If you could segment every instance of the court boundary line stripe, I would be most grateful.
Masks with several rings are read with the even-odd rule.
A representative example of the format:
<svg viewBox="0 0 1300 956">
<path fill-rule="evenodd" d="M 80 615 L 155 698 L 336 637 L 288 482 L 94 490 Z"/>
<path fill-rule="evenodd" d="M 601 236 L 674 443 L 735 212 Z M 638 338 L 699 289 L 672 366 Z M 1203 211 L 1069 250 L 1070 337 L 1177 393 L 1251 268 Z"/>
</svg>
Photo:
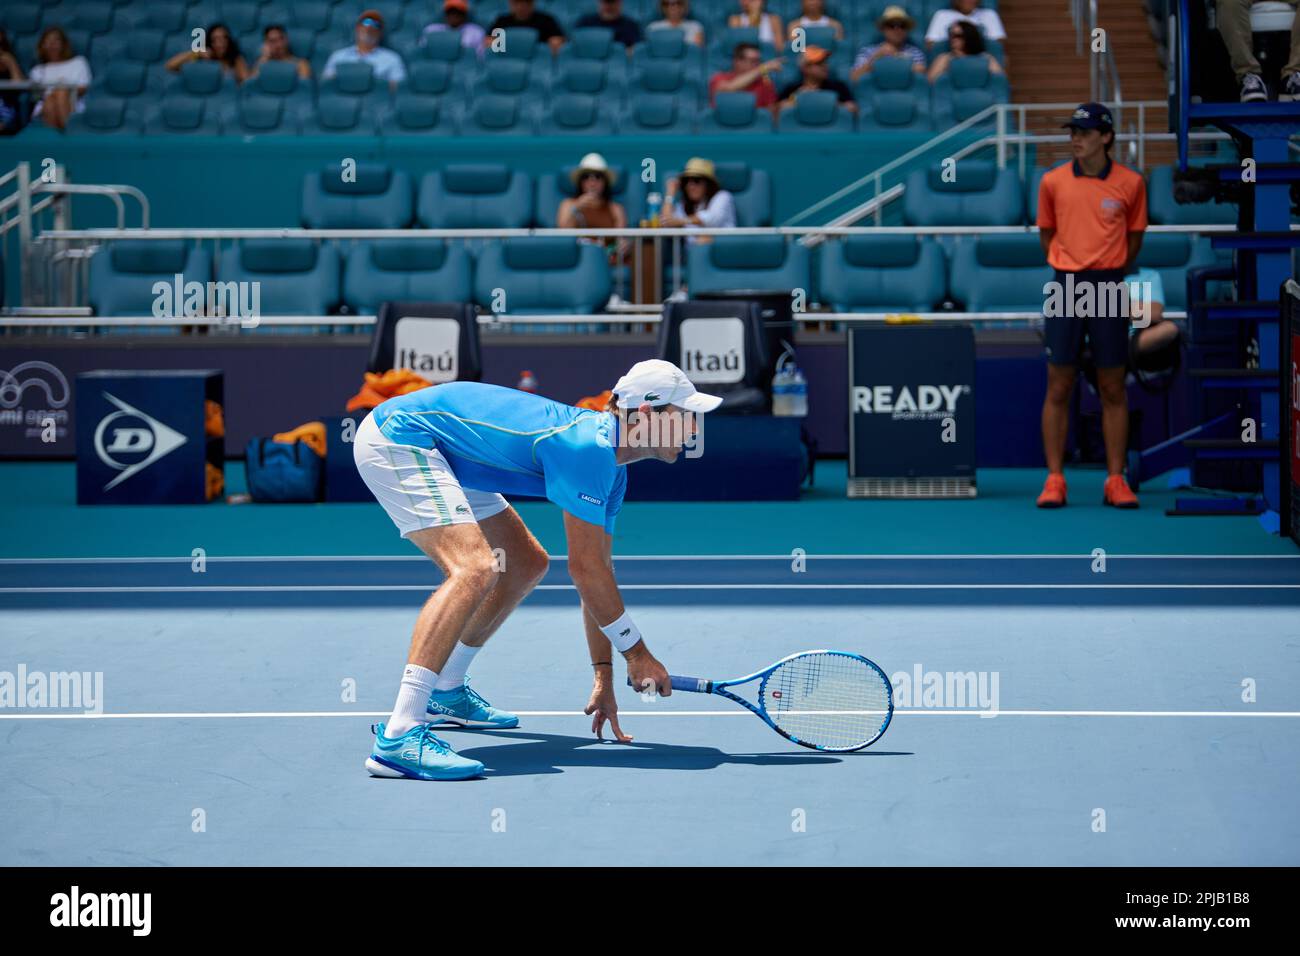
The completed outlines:
<svg viewBox="0 0 1300 956">
<path fill-rule="evenodd" d="M 799 557 L 809 560 L 901 561 L 906 560 L 1096 560 L 1094 554 L 1081 552 L 1061 554 L 826 554 L 808 553 Z M 417 555 L 251 555 L 246 556 L 206 555 L 203 560 L 214 563 L 331 562 L 429 562 L 428 557 Z M 0 558 L 0 564 L 71 564 L 192 563 L 196 558 L 191 555 L 168 555 L 151 557 L 129 556 Z M 1106 559 L 1175 560 L 1256 560 L 1300 561 L 1300 554 L 1125 554 L 1106 552 Z M 719 561 L 792 560 L 797 555 L 788 552 L 768 555 L 737 554 L 677 555 L 613 555 L 614 561 Z M 568 562 L 566 555 L 549 555 L 551 561 Z"/>
<path fill-rule="evenodd" d="M 709 584 L 685 583 L 644 584 L 628 583 L 619 585 L 619 590 L 780 590 L 787 591 L 810 590 L 1300 590 L 1300 584 L 1284 583 L 1265 584 L 1241 583 L 934 583 L 716 583 Z M 438 585 L 339 585 L 94 586 L 10 587 L 0 588 L 0 595 L 23 594 L 224 593 L 402 592 L 407 591 L 429 592 L 437 590 Z M 535 591 L 578 590 L 574 584 L 536 585 Z"/>
<path fill-rule="evenodd" d="M 1007 716 L 1041 717 L 1128 718 L 1260 718 L 1289 719 L 1300 718 L 1300 711 L 1111 711 L 1089 710 L 1007 710 L 895 708 L 894 716 L 972 716 L 988 718 Z M 391 712 L 309 711 L 275 712 L 255 711 L 251 712 L 149 712 L 115 713 L 33 713 L 11 714 L 0 712 L 0 720 L 101 719 L 294 719 L 319 718 L 387 718 Z M 751 717 L 746 710 L 673 711 L 661 709 L 646 711 L 620 710 L 619 717 Z M 516 711 L 520 717 L 590 717 L 581 711 Z"/>
</svg>

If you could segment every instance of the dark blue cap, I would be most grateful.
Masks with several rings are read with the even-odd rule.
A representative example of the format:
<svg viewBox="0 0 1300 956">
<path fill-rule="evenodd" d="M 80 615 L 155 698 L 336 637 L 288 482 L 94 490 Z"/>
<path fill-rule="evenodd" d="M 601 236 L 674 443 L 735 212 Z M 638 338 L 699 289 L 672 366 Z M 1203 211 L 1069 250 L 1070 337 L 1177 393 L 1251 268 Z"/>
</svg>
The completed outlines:
<svg viewBox="0 0 1300 956">
<path fill-rule="evenodd" d="M 1089 102 L 1079 106 L 1066 123 L 1062 124 L 1063 128 L 1095 129 L 1105 131 L 1113 130 L 1114 125 L 1112 116 L 1108 108 L 1103 103 Z"/>
</svg>

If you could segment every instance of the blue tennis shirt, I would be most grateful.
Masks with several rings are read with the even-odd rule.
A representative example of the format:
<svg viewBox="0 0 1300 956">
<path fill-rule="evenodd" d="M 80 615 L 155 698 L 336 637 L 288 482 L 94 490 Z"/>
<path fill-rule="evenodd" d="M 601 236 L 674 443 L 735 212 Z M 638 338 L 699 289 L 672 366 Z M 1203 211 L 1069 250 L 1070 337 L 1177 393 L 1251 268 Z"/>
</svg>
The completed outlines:
<svg viewBox="0 0 1300 956">
<path fill-rule="evenodd" d="M 450 382 L 389 399 L 372 412 L 382 433 L 396 444 L 437 450 L 445 457 L 463 488 L 546 498 L 581 520 L 600 526 L 611 534 L 626 491 L 626 467 L 615 463 L 616 419 L 613 414 L 581 409 L 511 388 L 472 382 Z"/>
</svg>

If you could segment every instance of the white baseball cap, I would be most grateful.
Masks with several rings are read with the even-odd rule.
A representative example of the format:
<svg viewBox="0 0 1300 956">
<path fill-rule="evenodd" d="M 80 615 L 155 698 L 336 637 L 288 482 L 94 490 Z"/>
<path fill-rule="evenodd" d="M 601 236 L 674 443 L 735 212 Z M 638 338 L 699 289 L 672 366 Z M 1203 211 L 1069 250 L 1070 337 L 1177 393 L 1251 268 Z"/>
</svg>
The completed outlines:
<svg viewBox="0 0 1300 956">
<path fill-rule="evenodd" d="M 706 413 L 715 409 L 723 402 L 721 397 L 698 392 L 695 387 L 678 367 L 667 361 L 655 359 L 637 362 L 615 385 L 613 390 L 618 408 L 636 408 L 645 402 L 655 407 L 670 404 L 695 412 Z"/>
</svg>

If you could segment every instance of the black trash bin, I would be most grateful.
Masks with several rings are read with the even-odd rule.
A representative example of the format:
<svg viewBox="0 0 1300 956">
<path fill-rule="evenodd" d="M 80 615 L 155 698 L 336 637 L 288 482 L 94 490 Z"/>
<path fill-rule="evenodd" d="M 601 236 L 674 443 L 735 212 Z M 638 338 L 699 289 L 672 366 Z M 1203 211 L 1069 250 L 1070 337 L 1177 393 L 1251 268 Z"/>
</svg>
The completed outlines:
<svg viewBox="0 0 1300 956">
<path fill-rule="evenodd" d="M 692 295 L 693 299 L 704 301 L 721 300 L 739 300 L 756 302 L 760 307 L 766 346 L 767 367 L 763 371 L 763 381 L 770 382 L 775 372 L 777 362 L 785 348 L 784 342 L 794 347 L 795 325 L 792 308 L 792 290 L 773 290 L 733 289 L 722 291 L 713 291 Z"/>
</svg>

